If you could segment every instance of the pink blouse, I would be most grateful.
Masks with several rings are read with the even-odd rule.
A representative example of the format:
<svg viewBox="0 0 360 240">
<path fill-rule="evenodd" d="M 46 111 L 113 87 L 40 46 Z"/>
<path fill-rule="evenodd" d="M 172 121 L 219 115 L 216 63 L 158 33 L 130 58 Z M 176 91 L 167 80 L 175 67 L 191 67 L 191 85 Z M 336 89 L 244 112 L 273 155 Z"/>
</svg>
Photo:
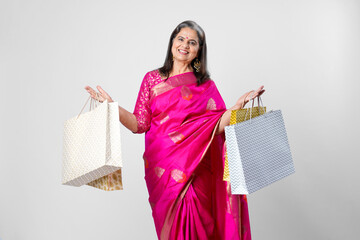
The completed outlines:
<svg viewBox="0 0 360 240">
<path fill-rule="evenodd" d="M 148 131 L 150 127 L 151 118 L 150 99 L 150 91 L 152 87 L 163 81 L 164 81 L 161 77 L 159 73 L 158 69 L 154 70 L 146 73 L 144 77 L 139 91 L 138 96 L 134 110 L 133 114 L 134 114 L 137 120 L 137 126 L 138 128 L 136 133 L 142 133 Z"/>
</svg>

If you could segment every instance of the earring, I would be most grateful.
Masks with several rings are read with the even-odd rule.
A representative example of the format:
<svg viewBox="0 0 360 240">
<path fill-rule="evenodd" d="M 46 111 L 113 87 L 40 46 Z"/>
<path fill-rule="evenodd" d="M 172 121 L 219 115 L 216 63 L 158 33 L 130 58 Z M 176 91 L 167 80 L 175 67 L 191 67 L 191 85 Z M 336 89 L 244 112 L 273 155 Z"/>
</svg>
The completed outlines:
<svg viewBox="0 0 360 240">
<path fill-rule="evenodd" d="M 172 56 L 172 61 L 174 61 L 174 56 Z"/>
<path fill-rule="evenodd" d="M 194 63 L 194 67 L 196 70 L 196 72 L 199 72 L 201 65 L 201 63 L 198 58 L 197 58 Z"/>
</svg>

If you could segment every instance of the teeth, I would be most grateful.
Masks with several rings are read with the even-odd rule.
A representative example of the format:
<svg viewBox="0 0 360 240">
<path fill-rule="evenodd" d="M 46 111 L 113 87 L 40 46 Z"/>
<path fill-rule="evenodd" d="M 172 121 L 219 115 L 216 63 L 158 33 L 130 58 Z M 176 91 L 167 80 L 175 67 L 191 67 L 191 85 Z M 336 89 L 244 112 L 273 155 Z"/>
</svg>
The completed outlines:
<svg viewBox="0 0 360 240">
<path fill-rule="evenodd" d="M 178 50 L 183 53 L 189 53 L 186 51 L 184 51 L 180 49 Z"/>
</svg>

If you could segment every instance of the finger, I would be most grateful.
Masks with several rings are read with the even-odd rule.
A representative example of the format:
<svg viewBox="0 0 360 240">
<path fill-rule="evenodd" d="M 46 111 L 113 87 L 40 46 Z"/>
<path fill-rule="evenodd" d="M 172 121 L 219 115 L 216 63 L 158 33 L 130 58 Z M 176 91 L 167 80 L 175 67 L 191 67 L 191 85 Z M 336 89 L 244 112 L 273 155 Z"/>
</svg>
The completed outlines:
<svg viewBox="0 0 360 240">
<path fill-rule="evenodd" d="M 259 92 L 265 87 L 263 86 L 264 85 L 260 86 L 256 92 Z"/>
<path fill-rule="evenodd" d="M 90 86 L 86 86 L 85 89 L 90 93 L 95 93 L 94 88 L 93 90 Z"/>
<path fill-rule="evenodd" d="M 97 88 L 102 96 L 105 98 L 109 97 L 108 96 L 108 94 L 99 86 L 97 86 Z"/>
<path fill-rule="evenodd" d="M 99 86 L 99 88 L 98 88 L 104 98 L 110 100 L 111 99 L 110 95 L 106 92 Z"/>
<path fill-rule="evenodd" d="M 258 97 L 264 93 L 262 92 L 265 92 L 264 88 L 263 90 L 257 90 L 251 99 L 256 99 L 254 98 Z"/>
<path fill-rule="evenodd" d="M 261 90 L 261 91 L 256 93 L 252 99 L 256 99 L 254 98 L 261 96 L 265 91 L 266 90 Z"/>
<path fill-rule="evenodd" d="M 266 91 L 264 90 L 263 90 L 259 92 L 259 96 L 260 96 Z"/>
<path fill-rule="evenodd" d="M 85 89 L 90 93 L 95 91 L 89 86 L 86 86 Z"/>
<path fill-rule="evenodd" d="M 92 97 L 94 98 L 96 94 L 95 91 L 91 90 L 88 90 L 88 92 L 91 96 Z"/>
<path fill-rule="evenodd" d="M 106 94 L 106 93 L 98 84 L 97 88 L 101 94 Z"/>
<path fill-rule="evenodd" d="M 258 93 L 264 91 L 264 89 L 265 91 L 264 86 L 261 86 L 256 92 Z"/>
<path fill-rule="evenodd" d="M 97 99 L 100 97 L 97 96 L 97 92 L 95 90 L 88 86 L 85 87 L 85 88 L 93 99 Z"/>
<path fill-rule="evenodd" d="M 92 98 L 93 97 L 95 100 L 97 97 L 97 92 L 96 92 L 93 90 L 89 92 Z"/>
</svg>

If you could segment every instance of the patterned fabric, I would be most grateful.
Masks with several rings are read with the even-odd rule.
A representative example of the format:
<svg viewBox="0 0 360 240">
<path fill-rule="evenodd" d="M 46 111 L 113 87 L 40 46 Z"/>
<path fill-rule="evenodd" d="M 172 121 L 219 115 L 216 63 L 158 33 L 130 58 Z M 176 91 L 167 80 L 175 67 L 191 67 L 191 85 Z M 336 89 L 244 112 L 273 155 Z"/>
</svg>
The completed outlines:
<svg viewBox="0 0 360 240">
<path fill-rule="evenodd" d="M 120 169 L 116 171 L 101 178 L 95 180 L 87 184 L 87 185 L 107 191 L 122 190 L 123 190 L 122 175 L 122 169 Z"/>
<path fill-rule="evenodd" d="M 224 168 L 224 147 L 225 134 L 215 135 L 215 131 L 222 115 L 226 110 L 225 104 L 213 81 L 209 80 L 198 86 L 193 71 L 173 76 L 165 81 L 162 81 L 157 69 L 146 74 L 143 80 L 134 112 L 138 120 L 138 133 L 145 131 L 145 150 L 144 155 L 145 179 L 149 195 L 149 202 L 151 207 L 157 234 L 159 239 L 178 239 L 182 240 L 199 239 L 251 239 L 250 226 L 246 195 L 232 195 L 229 183 L 222 180 Z"/>
<path fill-rule="evenodd" d="M 141 133 L 145 132 L 149 129 L 150 125 L 151 118 L 150 101 L 150 89 L 155 85 L 163 81 L 163 80 L 156 69 L 155 71 L 148 72 L 144 77 L 142 82 L 138 96 L 133 114 L 136 116 L 138 124 L 138 129 L 136 133 Z"/>
</svg>

